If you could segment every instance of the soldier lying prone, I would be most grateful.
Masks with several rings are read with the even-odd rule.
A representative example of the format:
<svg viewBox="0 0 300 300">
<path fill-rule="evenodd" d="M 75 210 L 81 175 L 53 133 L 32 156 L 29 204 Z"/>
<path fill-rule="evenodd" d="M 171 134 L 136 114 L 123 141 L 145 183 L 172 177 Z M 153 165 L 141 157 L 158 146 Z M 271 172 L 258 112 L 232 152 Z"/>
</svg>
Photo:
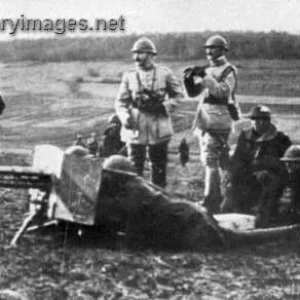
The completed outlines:
<svg viewBox="0 0 300 300">
<path fill-rule="evenodd" d="M 116 155 L 107 159 L 103 165 L 103 174 L 101 186 L 97 200 L 95 224 L 103 229 L 114 232 L 120 231 L 126 233 L 127 240 L 161 248 L 195 250 L 200 250 L 204 247 L 232 247 L 249 244 L 256 244 L 283 239 L 297 241 L 300 230 L 300 225 L 295 225 L 266 229 L 242 230 L 232 230 L 221 227 L 214 217 L 208 214 L 205 209 L 197 204 L 182 200 L 174 200 L 162 189 L 148 182 L 135 174 L 133 165 L 127 158 Z"/>
</svg>

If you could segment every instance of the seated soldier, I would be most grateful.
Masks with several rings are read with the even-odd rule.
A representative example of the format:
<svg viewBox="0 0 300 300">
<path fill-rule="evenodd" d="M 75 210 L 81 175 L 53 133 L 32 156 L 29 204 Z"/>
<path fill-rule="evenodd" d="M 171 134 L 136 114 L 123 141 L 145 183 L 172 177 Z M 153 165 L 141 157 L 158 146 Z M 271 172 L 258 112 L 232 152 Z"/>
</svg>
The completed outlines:
<svg viewBox="0 0 300 300">
<path fill-rule="evenodd" d="M 96 133 L 94 132 L 92 132 L 90 137 L 87 141 L 87 148 L 89 149 L 89 153 L 94 156 L 96 157 L 98 155 L 99 147 L 98 143 L 96 139 Z"/>
<path fill-rule="evenodd" d="M 108 122 L 109 126 L 104 132 L 104 136 L 102 149 L 102 156 L 107 157 L 111 155 L 117 154 L 121 154 L 122 155 L 127 156 L 127 151 L 125 143 L 121 141 L 120 130 L 121 132 L 121 123 L 117 115 L 115 114 L 114 114 L 109 117 Z"/>
<path fill-rule="evenodd" d="M 76 137 L 75 141 L 73 143 L 74 146 L 79 146 L 86 147 L 86 146 L 83 140 L 83 136 L 81 134 L 77 134 Z"/>
<path fill-rule="evenodd" d="M 242 132 L 239 137 L 237 146 L 231 160 L 231 177 L 230 198 L 224 200 L 221 206 L 223 212 L 233 209 L 238 212 L 245 213 L 251 213 L 254 206 L 258 206 L 258 211 L 256 214 L 256 227 L 265 227 L 275 222 L 278 212 L 278 203 L 280 198 L 287 183 L 287 172 L 283 163 L 280 159 L 286 150 L 291 144 L 289 137 L 277 129 L 271 121 L 271 113 L 268 107 L 259 105 L 252 108 L 251 113 L 247 116 L 253 120 L 253 127 Z"/>
<path fill-rule="evenodd" d="M 130 160 L 119 155 L 113 155 L 104 162 L 100 189 L 97 198 L 95 225 L 104 232 L 114 234 L 120 231 L 125 233 L 128 243 L 133 242 L 149 246 L 177 249 L 200 250 L 204 247 L 210 247 L 239 246 L 247 244 L 253 244 L 283 239 L 297 241 L 300 225 L 286 226 L 272 229 L 238 230 L 227 229 L 219 225 L 215 218 L 208 214 L 204 208 L 197 204 L 182 200 L 173 200 L 163 189 L 152 184 L 136 174 L 134 166 Z"/>
<path fill-rule="evenodd" d="M 290 211 L 293 213 L 299 214 L 300 212 L 300 146 L 292 145 L 294 146 L 289 147 L 281 160 L 285 162 L 287 169 L 289 173 L 289 185 L 291 192 L 291 204 Z"/>
</svg>

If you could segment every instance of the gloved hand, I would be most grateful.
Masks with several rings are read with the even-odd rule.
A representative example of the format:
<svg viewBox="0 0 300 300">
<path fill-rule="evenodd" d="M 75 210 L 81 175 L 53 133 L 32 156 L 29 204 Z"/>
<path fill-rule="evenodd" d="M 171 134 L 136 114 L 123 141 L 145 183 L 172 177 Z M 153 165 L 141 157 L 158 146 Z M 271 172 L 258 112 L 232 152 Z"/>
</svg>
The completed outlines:
<svg viewBox="0 0 300 300">
<path fill-rule="evenodd" d="M 207 66 L 195 66 L 193 69 L 193 76 L 198 76 L 202 78 L 204 78 L 206 76 L 206 72 Z"/>
<path fill-rule="evenodd" d="M 186 68 L 183 72 L 184 78 L 188 78 L 194 76 L 198 76 L 202 78 L 204 78 L 206 76 L 206 72 L 205 71 L 207 67 L 208 66 L 196 66 L 194 67 L 190 67 Z"/>
</svg>

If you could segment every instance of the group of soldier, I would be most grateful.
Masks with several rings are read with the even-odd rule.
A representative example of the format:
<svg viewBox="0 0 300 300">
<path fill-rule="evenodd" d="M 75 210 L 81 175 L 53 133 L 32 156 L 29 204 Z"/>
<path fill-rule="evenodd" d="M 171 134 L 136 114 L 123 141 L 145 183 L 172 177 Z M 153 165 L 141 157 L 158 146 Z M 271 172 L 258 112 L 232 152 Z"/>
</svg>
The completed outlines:
<svg viewBox="0 0 300 300">
<path fill-rule="evenodd" d="M 74 146 L 80 146 L 88 149 L 89 155 L 96 157 L 99 155 L 99 146 L 98 142 L 96 138 L 96 133 L 94 132 L 92 132 L 90 136 L 87 140 L 86 143 L 83 139 L 83 135 L 81 134 L 77 134 L 76 137 L 75 141 L 73 143 Z"/>
<path fill-rule="evenodd" d="M 255 105 L 248 114 L 242 114 L 235 93 L 237 85 L 237 70 L 226 57 L 229 46 L 225 38 L 219 35 L 212 35 L 204 45 L 208 65 L 189 67 L 184 70 L 182 80 L 188 97 L 197 97 L 198 104 L 192 128 L 199 141 L 200 159 L 205 169 L 204 197 L 200 203 L 211 214 L 222 212 L 237 212 L 256 215 L 256 227 L 266 227 L 276 223 L 279 212 L 279 201 L 287 185 L 291 186 L 292 210 L 298 214 L 300 210 L 300 148 L 292 144 L 290 138 L 274 125 L 270 109 L 264 105 Z M 127 157 L 132 164 L 137 175 L 143 176 L 145 160 L 149 162 L 151 182 L 162 189 L 167 186 L 167 162 L 168 146 L 173 134 L 171 116 L 184 96 L 182 86 L 170 69 L 155 63 L 157 50 L 153 42 L 147 38 L 140 38 L 134 44 L 132 50 L 135 67 L 124 74 L 115 103 L 115 113 L 108 118 L 108 126 L 104 133 L 102 146 L 97 145 L 96 134 L 92 133 L 86 144 L 82 141 L 82 136 L 78 135 L 75 144 L 88 148 L 91 155 L 106 157 L 117 154 Z M 251 120 L 251 126 L 241 131 L 235 149 L 231 155 L 228 139 L 232 132 L 234 123 L 242 117 Z M 189 159 L 189 147 L 184 137 L 178 147 L 181 165 L 185 166 Z"/>
<path fill-rule="evenodd" d="M 231 157 L 229 151 L 228 139 L 232 131 L 234 122 L 240 119 L 242 115 L 235 93 L 237 85 L 237 70 L 228 60 L 226 56 L 229 46 L 225 38 L 219 35 L 214 35 L 207 40 L 204 46 L 208 63 L 206 66 L 199 66 L 186 68 L 183 73 L 183 84 L 189 97 L 197 97 L 199 102 L 192 129 L 199 140 L 201 162 L 205 168 L 205 184 L 204 197 L 202 204 L 210 213 L 235 211 L 245 213 L 256 213 L 256 227 L 267 227 L 277 218 L 279 201 L 284 189 L 289 182 L 289 170 L 284 163 L 287 158 L 285 153 L 290 151 L 291 142 L 288 136 L 277 129 L 273 123 L 270 109 L 263 105 L 255 105 L 249 113 L 242 116 L 252 121 L 252 127 L 242 131 L 238 139 L 237 147 Z M 124 74 L 115 103 L 115 108 L 120 128 L 120 139 L 126 146 L 126 154 L 133 165 L 137 174 L 143 176 L 144 164 L 147 157 L 150 162 L 151 183 L 163 188 L 167 185 L 166 177 L 168 145 L 173 134 L 172 125 L 170 116 L 176 109 L 179 103 L 184 97 L 182 86 L 170 69 L 154 62 L 157 54 L 157 48 L 149 38 L 140 38 L 133 45 L 132 51 L 135 67 Z M 188 146 L 184 138 L 179 148 L 181 152 L 181 165 L 185 165 L 188 159 Z M 299 156 L 287 159 L 289 163 L 300 160 Z M 292 146 L 294 153 L 294 149 L 298 146 Z M 294 176 L 293 182 L 297 181 Z"/>
</svg>

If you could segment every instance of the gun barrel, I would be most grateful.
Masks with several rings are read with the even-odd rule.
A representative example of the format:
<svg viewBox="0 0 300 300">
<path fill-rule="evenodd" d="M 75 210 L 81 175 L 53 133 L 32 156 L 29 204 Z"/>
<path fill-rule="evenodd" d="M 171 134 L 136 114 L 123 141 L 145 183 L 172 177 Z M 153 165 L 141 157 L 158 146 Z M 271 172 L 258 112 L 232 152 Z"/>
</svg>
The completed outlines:
<svg viewBox="0 0 300 300">
<path fill-rule="evenodd" d="M 8 166 L 0 166 L 0 188 L 19 188 L 23 189 L 34 188 L 43 190 L 47 191 L 51 186 L 52 182 L 52 178 L 51 174 L 46 173 L 42 171 L 32 167 Z"/>
</svg>

